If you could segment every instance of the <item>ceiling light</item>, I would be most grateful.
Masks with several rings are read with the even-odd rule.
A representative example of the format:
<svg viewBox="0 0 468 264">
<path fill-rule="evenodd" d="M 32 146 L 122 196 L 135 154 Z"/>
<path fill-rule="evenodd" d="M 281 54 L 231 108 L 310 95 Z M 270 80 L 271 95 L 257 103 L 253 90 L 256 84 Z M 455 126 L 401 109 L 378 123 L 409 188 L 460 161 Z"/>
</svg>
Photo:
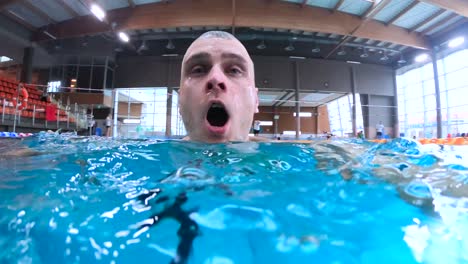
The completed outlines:
<svg viewBox="0 0 468 264">
<path fill-rule="evenodd" d="M 289 56 L 290 59 L 306 59 L 306 57 L 300 56 Z"/>
<path fill-rule="evenodd" d="M 56 42 L 54 45 L 54 47 L 57 51 L 58 50 L 62 48 L 62 46 L 60 42 Z"/>
<path fill-rule="evenodd" d="M 337 55 L 341 56 L 346 55 L 346 51 L 345 51 L 343 46 L 341 46 L 341 48 L 339 52 L 337 52 Z"/>
<path fill-rule="evenodd" d="M 118 35 L 120 39 L 124 42 L 128 42 L 129 40 L 129 36 L 124 32 L 119 32 Z"/>
<path fill-rule="evenodd" d="M 88 47 L 88 43 L 89 44 L 87 40 L 84 40 L 81 44 L 82 47 Z"/>
<path fill-rule="evenodd" d="M 362 58 L 367 58 L 369 56 L 365 48 L 364 47 L 363 53 L 359 56 Z"/>
<path fill-rule="evenodd" d="M 141 122 L 141 120 L 139 119 L 123 119 L 123 123 L 126 124 L 140 124 Z"/>
<path fill-rule="evenodd" d="M 379 59 L 382 61 L 388 61 L 389 57 L 387 55 L 385 51 L 383 51 L 383 56 Z"/>
<path fill-rule="evenodd" d="M 262 40 L 256 47 L 258 48 L 256 49 L 262 50 L 266 48 L 266 46 L 264 40 Z"/>
<path fill-rule="evenodd" d="M 167 46 L 166 44 L 166 49 L 172 50 L 176 48 L 175 47 L 171 39 L 169 39 L 168 42 Z"/>
<path fill-rule="evenodd" d="M 415 62 L 423 62 L 427 60 L 428 59 L 428 55 L 426 53 L 422 53 L 424 54 L 421 54 L 415 57 Z"/>
<path fill-rule="evenodd" d="M 48 30 L 44 30 L 43 33 L 48 36 L 54 40 L 58 39 L 55 37 L 57 36 L 55 36 L 47 31 Z"/>
<path fill-rule="evenodd" d="M 0 56 L 0 63 L 3 62 L 7 62 L 12 60 L 12 59 L 6 56 Z"/>
<path fill-rule="evenodd" d="M 361 64 L 361 62 L 353 61 L 346 61 L 347 63 L 354 64 Z"/>
<path fill-rule="evenodd" d="M 407 61 L 404 59 L 402 54 L 400 54 L 400 59 L 396 62 L 400 64 L 405 64 Z"/>
<path fill-rule="evenodd" d="M 144 40 L 138 49 L 138 52 L 140 52 L 148 50 L 148 46 L 146 45 L 146 41 Z"/>
<path fill-rule="evenodd" d="M 295 49 L 293 45 L 290 43 L 289 45 L 285 47 L 285 51 L 293 51 Z"/>
<path fill-rule="evenodd" d="M 448 47 L 453 48 L 459 46 L 464 43 L 464 37 L 458 37 L 456 38 L 455 38 L 449 41 L 448 46 Z"/>
<path fill-rule="evenodd" d="M 321 50 L 317 43 L 315 41 L 314 47 L 311 51 L 314 53 L 319 53 Z"/>
<path fill-rule="evenodd" d="M 91 7 L 90 11 L 101 21 L 103 21 L 106 15 L 105 11 L 98 5 L 94 3 L 90 5 L 92 6 Z"/>
</svg>

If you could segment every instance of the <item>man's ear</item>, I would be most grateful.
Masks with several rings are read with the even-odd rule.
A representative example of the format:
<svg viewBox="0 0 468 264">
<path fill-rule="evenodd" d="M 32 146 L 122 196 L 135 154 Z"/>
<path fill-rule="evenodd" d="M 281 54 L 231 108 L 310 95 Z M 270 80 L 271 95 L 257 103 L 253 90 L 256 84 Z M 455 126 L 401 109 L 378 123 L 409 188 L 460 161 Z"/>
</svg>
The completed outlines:
<svg viewBox="0 0 468 264">
<path fill-rule="evenodd" d="M 259 109 L 258 108 L 259 104 L 258 89 L 259 88 L 255 88 L 255 101 L 256 99 L 255 106 L 255 113 L 259 113 Z"/>
</svg>

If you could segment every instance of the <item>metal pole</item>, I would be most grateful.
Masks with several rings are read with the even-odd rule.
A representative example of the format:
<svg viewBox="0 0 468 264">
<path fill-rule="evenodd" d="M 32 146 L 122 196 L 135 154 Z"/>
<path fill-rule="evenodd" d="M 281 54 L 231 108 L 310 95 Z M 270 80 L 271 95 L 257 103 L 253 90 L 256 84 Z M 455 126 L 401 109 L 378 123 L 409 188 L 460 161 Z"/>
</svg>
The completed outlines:
<svg viewBox="0 0 468 264">
<path fill-rule="evenodd" d="M 295 81 L 295 101 L 296 123 L 296 139 L 299 139 L 300 135 L 301 126 L 300 117 L 300 105 L 299 100 L 300 100 L 299 96 L 300 90 L 299 70 L 299 66 L 297 61 L 294 61 Z"/>
<path fill-rule="evenodd" d="M 69 112 L 68 107 L 66 111 L 67 117 L 67 129 L 69 129 L 70 121 Z"/>
<path fill-rule="evenodd" d="M 439 80 L 438 76 L 437 59 L 436 48 L 433 48 L 431 55 L 432 59 L 433 68 L 434 80 L 435 90 L 436 104 L 436 108 L 437 128 L 437 138 L 442 138 L 442 117 L 441 108 L 440 93 Z"/>
<path fill-rule="evenodd" d="M 3 99 L 2 112 L 2 124 L 4 121 L 5 111 L 5 107 L 6 101 L 3 97 L 2 101 Z"/>
<path fill-rule="evenodd" d="M 279 136 L 278 133 L 278 119 L 276 119 L 277 114 L 278 115 L 277 111 L 277 107 L 275 106 L 273 106 L 274 118 L 274 133 L 277 137 Z"/>
<path fill-rule="evenodd" d="M 91 120 L 95 121 L 94 120 L 94 108 L 92 103 L 91 105 Z M 89 130 L 90 136 L 92 136 L 93 128 L 93 126 L 90 126 L 90 132 Z M 92 124 L 94 123 L 89 123 Z"/>
<path fill-rule="evenodd" d="M 394 124 L 393 126 L 394 130 L 393 137 L 400 137 L 399 115 L 398 108 L 399 107 L 398 102 L 398 95 L 396 75 L 396 70 L 394 70 L 393 73 L 393 78 L 394 94 L 394 98 L 393 103 L 395 107 L 393 110 L 394 116 L 393 120 Z"/>
<path fill-rule="evenodd" d="M 107 75 L 108 61 L 108 57 L 107 55 L 105 59 L 104 72 L 103 84 L 102 88 L 103 90 L 106 89 L 107 83 Z"/>
<path fill-rule="evenodd" d="M 94 64 L 94 57 L 92 57 L 91 67 L 90 74 L 90 79 L 89 86 L 87 87 L 92 88 L 92 80 L 93 76 Z M 88 90 L 88 94 L 90 92 L 89 88 Z"/>
<path fill-rule="evenodd" d="M 75 127 L 78 131 L 79 116 L 79 113 L 77 107 L 77 103 L 75 103 L 74 111 L 75 115 Z"/>
<path fill-rule="evenodd" d="M 71 110 L 70 103 L 70 99 L 68 95 L 67 100 L 66 110 L 67 120 L 67 129 L 69 129 L 70 117 L 69 119 L 70 113 L 70 108 Z"/>
<path fill-rule="evenodd" d="M 78 84 L 79 74 L 79 70 L 81 62 L 81 56 L 78 56 L 78 65 L 76 65 L 76 76 L 75 74 L 76 81 L 76 85 L 75 90 L 76 92 L 76 88 L 79 87 Z"/>
<path fill-rule="evenodd" d="M 17 92 L 16 98 L 15 101 L 16 99 L 16 104 L 15 108 L 14 117 L 13 132 L 16 132 L 16 124 L 18 108 L 19 100 L 19 90 L 20 86 L 18 83 Z"/>
<path fill-rule="evenodd" d="M 59 129 L 59 119 L 60 109 L 58 103 L 56 109 L 57 121 L 56 119 L 57 125 L 57 129 Z"/>
<path fill-rule="evenodd" d="M 113 118 L 113 131 L 112 136 L 113 138 L 117 137 L 118 125 L 118 118 L 117 120 L 118 114 L 118 90 L 120 89 L 115 89 L 116 90 L 113 90 L 114 97 L 113 95 L 114 101 Z"/>
<path fill-rule="evenodd" d="M 33 128 L 35 125 L 35 120 L 36 110 L 36 106 L 34 103 L 33 108 L 33 110 L 32 123 Z"/>
<path fill-rule="evenodd" d="M 351 108 L 352 112 L 352 130 L 353 136 L 356 136 L 357 134 L 356 118 L 357 114 L 356 103 L 356 74 L 355 70 L 353 66 L 350 67 L 351 80 L 351 84 L 352 100 L 352 104 Z"/>
<path fill-rule="evenodd" d="M 172 124 L 172 119 L 171 121 L 172 113 L 172 103 L 173 97 L 172 93 L 175 91 L 172 88 L 168 87 L 167 90 L 166 109 L 166 129 L 165 133 L 166 137 L 170 137 L 172 134 L 171 128 Z M 153 124 L 154 126 L 154 121 Z"/>
</svg>

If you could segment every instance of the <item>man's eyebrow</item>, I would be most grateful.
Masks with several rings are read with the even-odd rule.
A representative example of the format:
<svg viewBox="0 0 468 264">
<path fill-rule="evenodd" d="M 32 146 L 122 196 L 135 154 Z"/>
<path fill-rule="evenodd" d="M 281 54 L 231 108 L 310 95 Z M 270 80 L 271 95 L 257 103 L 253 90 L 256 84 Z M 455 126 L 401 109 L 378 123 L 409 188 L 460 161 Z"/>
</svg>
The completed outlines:
<svg viewBox="0 0 468 264">
<path fill-rule="evenodd" d="M 193 63 L 195 61 L 204 61 L 209 60 L 211 59 L 211 55 L 209 53 L 205 52 L 199 52 L 201 53 L 197 53 L 191 56 L 186 60 L 184 64 L 188 65 L 189 64 Z"/>
<path fill-rule="evenodd" d="M 242 56 L 235 53 L 224 53 L 220 56 L 224 59 L 231 59 L 238 60 L 242 63 L 247 63 L 247 60 Z"/>
</svg>

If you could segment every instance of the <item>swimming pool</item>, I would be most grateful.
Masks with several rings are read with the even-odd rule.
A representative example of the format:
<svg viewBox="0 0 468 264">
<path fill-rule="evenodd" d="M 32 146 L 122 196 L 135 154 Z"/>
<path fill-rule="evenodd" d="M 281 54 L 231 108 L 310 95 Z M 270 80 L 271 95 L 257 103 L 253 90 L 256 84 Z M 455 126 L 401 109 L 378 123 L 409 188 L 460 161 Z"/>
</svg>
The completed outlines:
<svg viewBox="0 0 468 264">
<path fill-rule="evenodd" d="M 177 141 L 123 140 L 43 133 L 30 139 L 0 142 L 0 152 L 4 153 L 0 161 L 0 263 L 154 263 L 434 263 L 468 263 L 467 164 L 464 148 L 443 150 L 437 145 L 421 145 L 411 140 L 397 139 L 385 144 L 377 144 L 361 141 L 323 141 L 310 144 L 284 143 L 238 143 L 209 145 Z M 37 153 L 24 157 L 14 157 L 5 153 L 20 149 L 25 145 Z"/>
</svg>

